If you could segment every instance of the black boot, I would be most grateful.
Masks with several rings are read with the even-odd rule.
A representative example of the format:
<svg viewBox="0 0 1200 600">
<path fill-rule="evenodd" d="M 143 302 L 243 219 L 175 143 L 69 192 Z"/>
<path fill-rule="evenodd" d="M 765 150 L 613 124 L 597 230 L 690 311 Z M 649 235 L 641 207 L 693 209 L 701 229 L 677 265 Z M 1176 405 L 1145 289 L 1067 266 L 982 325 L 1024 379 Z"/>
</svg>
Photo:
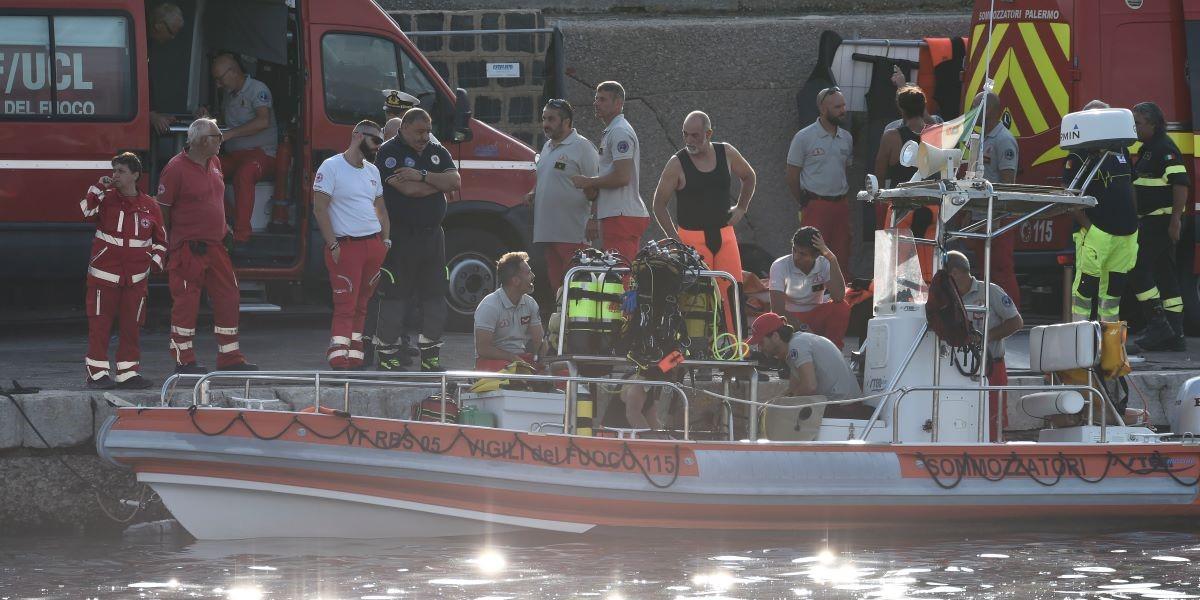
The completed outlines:
<svg viewBox="0 0 1200 600">
<path fill-rule="evenodd" d="M 1184 316 L 1183 312 L 1164 311 L 1166 319 L 1174 334 L 1173 338 L 1168 349 L 1171 351 L 1186 351 L 1186 340 L 1184 328 Z"/>
<path fill-rule="evenodd" d="M 419 342 L 418 346 L 420 354 L 421 368 L 421 372 L 442 372 L 446 370 L 440 365 L 440 349 L 442 345 L 442 341 L 435 341 L 431 342 Z"/>
<path fill-rule="evenodd" d="M 1147 324 L 1144 329 L 1142 335 L 1137 338 L 1136 345 L 1144 351 L 1173 351 L 1178 345 L 1176 334 L 1168 322 L 1160 299 L 1155 299 L 1145 303 L 1147 315 Z"/>
</svg>

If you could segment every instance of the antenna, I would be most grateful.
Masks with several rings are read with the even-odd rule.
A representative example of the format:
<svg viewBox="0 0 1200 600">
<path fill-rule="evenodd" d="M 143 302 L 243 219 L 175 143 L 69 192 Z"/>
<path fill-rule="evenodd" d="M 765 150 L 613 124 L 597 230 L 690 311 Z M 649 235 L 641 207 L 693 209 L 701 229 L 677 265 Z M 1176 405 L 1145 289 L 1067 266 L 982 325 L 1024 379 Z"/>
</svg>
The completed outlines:
<svg viewBox="0 0 1200 600">
<path fill-rule="evenodd" d="M 985 61 L 984 65 L 985 73 L 981 91 L 983 95 L 980 104 L 980 108 L 968 131 L 973 132 L 976 121 L 980 123 L 981 135 L 977 156 L 972 157 L 975 161 L 972 166 L 976 173 L 984 173 L 982 148 L 984 139 L 988 133 L 985 129 L 987 121 L 986 117 L 988 109 L 987 104 L 994 83 L 991 77 L 990 68 L 993 57 L 993 38 L 995 7 L 995 0 L 990 0 L 987 39 L 985 49 Z"/>
</svg>

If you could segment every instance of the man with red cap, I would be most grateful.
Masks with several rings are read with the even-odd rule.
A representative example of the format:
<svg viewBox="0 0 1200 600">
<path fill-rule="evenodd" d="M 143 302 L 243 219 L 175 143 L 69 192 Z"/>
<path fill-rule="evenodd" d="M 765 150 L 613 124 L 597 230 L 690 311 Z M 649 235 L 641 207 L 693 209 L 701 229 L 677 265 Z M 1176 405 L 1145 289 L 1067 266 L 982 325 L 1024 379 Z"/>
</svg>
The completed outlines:
<svg viewBox="0 0 1200 600">
<path fill-rule="evenodd" d="M 838 348 L 827 338 L 811 333 L 796 331 L 783 316 L 769 311 L 757 317 L 753 323 L 751 336 L 746 340 L 749 345 L 758 345 L 764 354 L 785 362 L 790 372 L 789 383 L 785 396 L 823 396 L 829 400 L 840 400 L 861 397 L 861 388 Z M 826 408 L 825 416 L 844 418 L 859 418 L 863 412 L 869 417 L 871 409 L 860 402 L 846 405 L 831 405 Z"/>
</svg>

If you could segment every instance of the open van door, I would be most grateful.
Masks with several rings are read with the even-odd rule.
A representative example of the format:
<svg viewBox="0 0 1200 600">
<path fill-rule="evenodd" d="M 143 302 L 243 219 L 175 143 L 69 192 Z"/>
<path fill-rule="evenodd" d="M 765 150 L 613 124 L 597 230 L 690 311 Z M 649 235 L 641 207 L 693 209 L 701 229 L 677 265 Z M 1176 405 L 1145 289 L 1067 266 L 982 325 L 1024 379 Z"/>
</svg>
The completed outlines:
<svg viewBox="0 0 1200 600">
<path fill-rule="evenodd" d="M 81 3 L 62 0 L 30 0 L 27 7 L 0 8 L 0 86 L 4 86 L 0 108 L 0 250 L 7 259 L 0 262 L 0 277 L 70 278 L 81 281 L 94 226 L 84 222 L 79 203 L 89 186 L 111 170 L 110 157 L 127 149 L 145 157 L 149 139 L 145 12 L 142 0 L 113 0 Z M 36 273 L 30 274 L 30 265 L 37 265 Z"/>
</svg>

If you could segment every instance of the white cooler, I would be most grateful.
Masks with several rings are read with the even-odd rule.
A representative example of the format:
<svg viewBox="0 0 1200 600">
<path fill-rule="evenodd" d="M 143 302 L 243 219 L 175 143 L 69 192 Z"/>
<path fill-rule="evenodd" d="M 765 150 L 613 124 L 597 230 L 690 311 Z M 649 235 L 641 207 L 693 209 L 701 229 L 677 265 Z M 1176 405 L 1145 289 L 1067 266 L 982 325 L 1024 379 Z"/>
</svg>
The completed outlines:
<svg viewBox="0 0 1200 600">
<path fill-rule="evenodd" d="M 472 406 L 495 415 L 498 428 L 529 432 L 535 424 L 550 424 L 549 432 L 561 432 L 564 418 L 565 396 L 561 391 L 552 393 L 509 390 L 502 389 L 483 393 L 464 393 L 459 396 L 462 407 Z"/>
</svg>

